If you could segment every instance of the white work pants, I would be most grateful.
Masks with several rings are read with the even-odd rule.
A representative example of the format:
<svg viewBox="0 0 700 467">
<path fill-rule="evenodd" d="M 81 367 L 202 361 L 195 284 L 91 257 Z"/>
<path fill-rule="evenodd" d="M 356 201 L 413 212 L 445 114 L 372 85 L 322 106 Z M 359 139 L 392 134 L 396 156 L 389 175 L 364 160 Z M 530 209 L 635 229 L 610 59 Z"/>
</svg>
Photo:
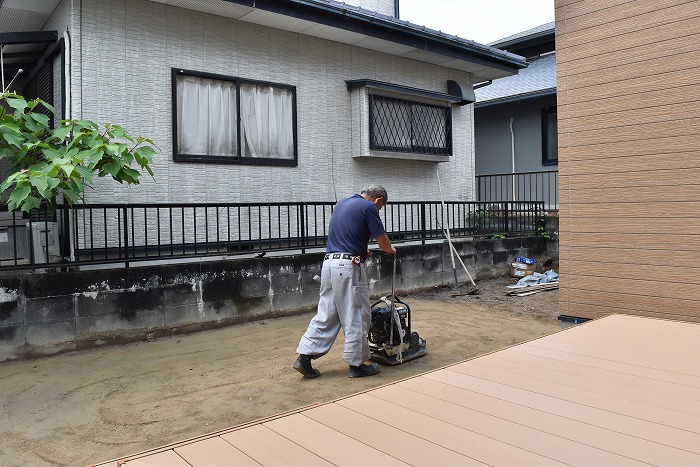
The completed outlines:
<svg viewBox="0 0 700 467">
<path fill-rule="evenodd" d="M 297 348 L 297 353 L 311 356 L 317 358 L 328 353 L 342 326 L 345 337 L 343 360 L 352 366 L 358 366 L 369 358 L 368 332 L 371 316 L 369 286 L 364 263 L 356 265 L 349 259 L 326 259 L 322 265 L 320 296 L 317 313 L 312 319 Z"/>
</svg>

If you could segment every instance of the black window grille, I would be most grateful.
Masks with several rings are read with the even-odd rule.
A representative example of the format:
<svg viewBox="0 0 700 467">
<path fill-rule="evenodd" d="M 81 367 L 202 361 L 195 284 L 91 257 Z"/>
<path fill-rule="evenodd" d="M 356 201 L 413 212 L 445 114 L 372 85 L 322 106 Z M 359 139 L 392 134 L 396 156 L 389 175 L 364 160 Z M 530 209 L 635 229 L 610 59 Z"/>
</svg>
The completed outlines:
<svg viewBox="0 0 700 467">
<path fill-rule="evenodd" d="M 53 64 L 51 59 L 48 59 L 38 70 L 33 76 L 31 80 L 24 86 L 24 97 L 27 99 L 41 99 L 50 104 L 54 105 L 54 83 Z M 38 106 L 37 111 L 52 118 L 54 117 L 50 110 L 43 106 Z M 52 126 L 53 128 L 53 121 L 51 121 Z"/>
<path fill-rule="evenodd" d="M 370 149 L 385 151 L 440 155 L 451 155 L 452 151 L 451 116 L 451 107 L 435 105 L 376 95 L 369 95 L 370 109 Z"/>
</svg>

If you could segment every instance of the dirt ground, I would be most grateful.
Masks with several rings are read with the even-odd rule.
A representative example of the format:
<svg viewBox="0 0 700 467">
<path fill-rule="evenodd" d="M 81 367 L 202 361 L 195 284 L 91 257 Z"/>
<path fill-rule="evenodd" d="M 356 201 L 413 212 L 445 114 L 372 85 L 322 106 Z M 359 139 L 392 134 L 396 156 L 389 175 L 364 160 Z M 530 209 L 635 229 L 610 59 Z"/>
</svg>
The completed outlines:
<svg viewBox="0 0 700 467">
<path fill-rule="evenodd" d="M 346 365 L 342 360 L 342 333 L 329 354 L 313 363 L 323 374 L 315 380 L 305 380 L 290 367 L 296 357 L 295 348 L 312 314 L 261 321 L 209 331 L 120 346 L 0 364 L 1 421 L 0 428 L 0 466 L 84 465 L 113 459 L 305 406 L 332 400 L 451 364 L 561 330 L 561 323 L 557 320 L 558 291 L 547 291 L 524 297 L 512 297 L 504 295 L 505 287 L 517 281 L 509 277 L 477 282 L 479 293 L 475 295 L 460 295 L 471 287 L 448 287 L 400 297 L 411 307 L 414 328 L 427 342 L 428 355 L 399 366 L 383 366 L 380 374 L 370 378 L 348 379 Z"/>
</svg>

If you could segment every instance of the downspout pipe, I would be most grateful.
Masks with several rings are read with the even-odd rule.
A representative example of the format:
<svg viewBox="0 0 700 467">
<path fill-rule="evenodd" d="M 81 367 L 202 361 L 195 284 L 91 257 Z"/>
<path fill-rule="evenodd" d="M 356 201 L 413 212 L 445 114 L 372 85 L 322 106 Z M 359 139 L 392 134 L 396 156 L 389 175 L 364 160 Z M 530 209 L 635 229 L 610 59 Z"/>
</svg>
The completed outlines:
<svg viewBox="0 0 700 467">
<path fill-rule="evenodd" d="M 515 172 L 516 174 L 515 157 L 515 149 L 514 134 L 513 125 L 514 121 L 514 117 L 511 117 L 509 125 L 510 129 L 511 137 L 511 155 L 512 177 L 512 187 L 513 201 L 517 201 L 516 193 Z"/>
</svg>

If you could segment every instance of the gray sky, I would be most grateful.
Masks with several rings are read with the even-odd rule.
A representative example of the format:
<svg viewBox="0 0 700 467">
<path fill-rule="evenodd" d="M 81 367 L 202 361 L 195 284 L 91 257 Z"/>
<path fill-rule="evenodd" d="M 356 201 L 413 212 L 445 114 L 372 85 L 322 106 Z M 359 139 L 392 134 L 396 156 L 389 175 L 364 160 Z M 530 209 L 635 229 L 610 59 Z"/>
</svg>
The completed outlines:
<svg viewBox="0 0 700 467">
<path fill-rule="evenodd" d="M 399 0 L 400 19 L 484 44 L 527 30 L 554 20 L 554 0 Z"/>
</svg>

